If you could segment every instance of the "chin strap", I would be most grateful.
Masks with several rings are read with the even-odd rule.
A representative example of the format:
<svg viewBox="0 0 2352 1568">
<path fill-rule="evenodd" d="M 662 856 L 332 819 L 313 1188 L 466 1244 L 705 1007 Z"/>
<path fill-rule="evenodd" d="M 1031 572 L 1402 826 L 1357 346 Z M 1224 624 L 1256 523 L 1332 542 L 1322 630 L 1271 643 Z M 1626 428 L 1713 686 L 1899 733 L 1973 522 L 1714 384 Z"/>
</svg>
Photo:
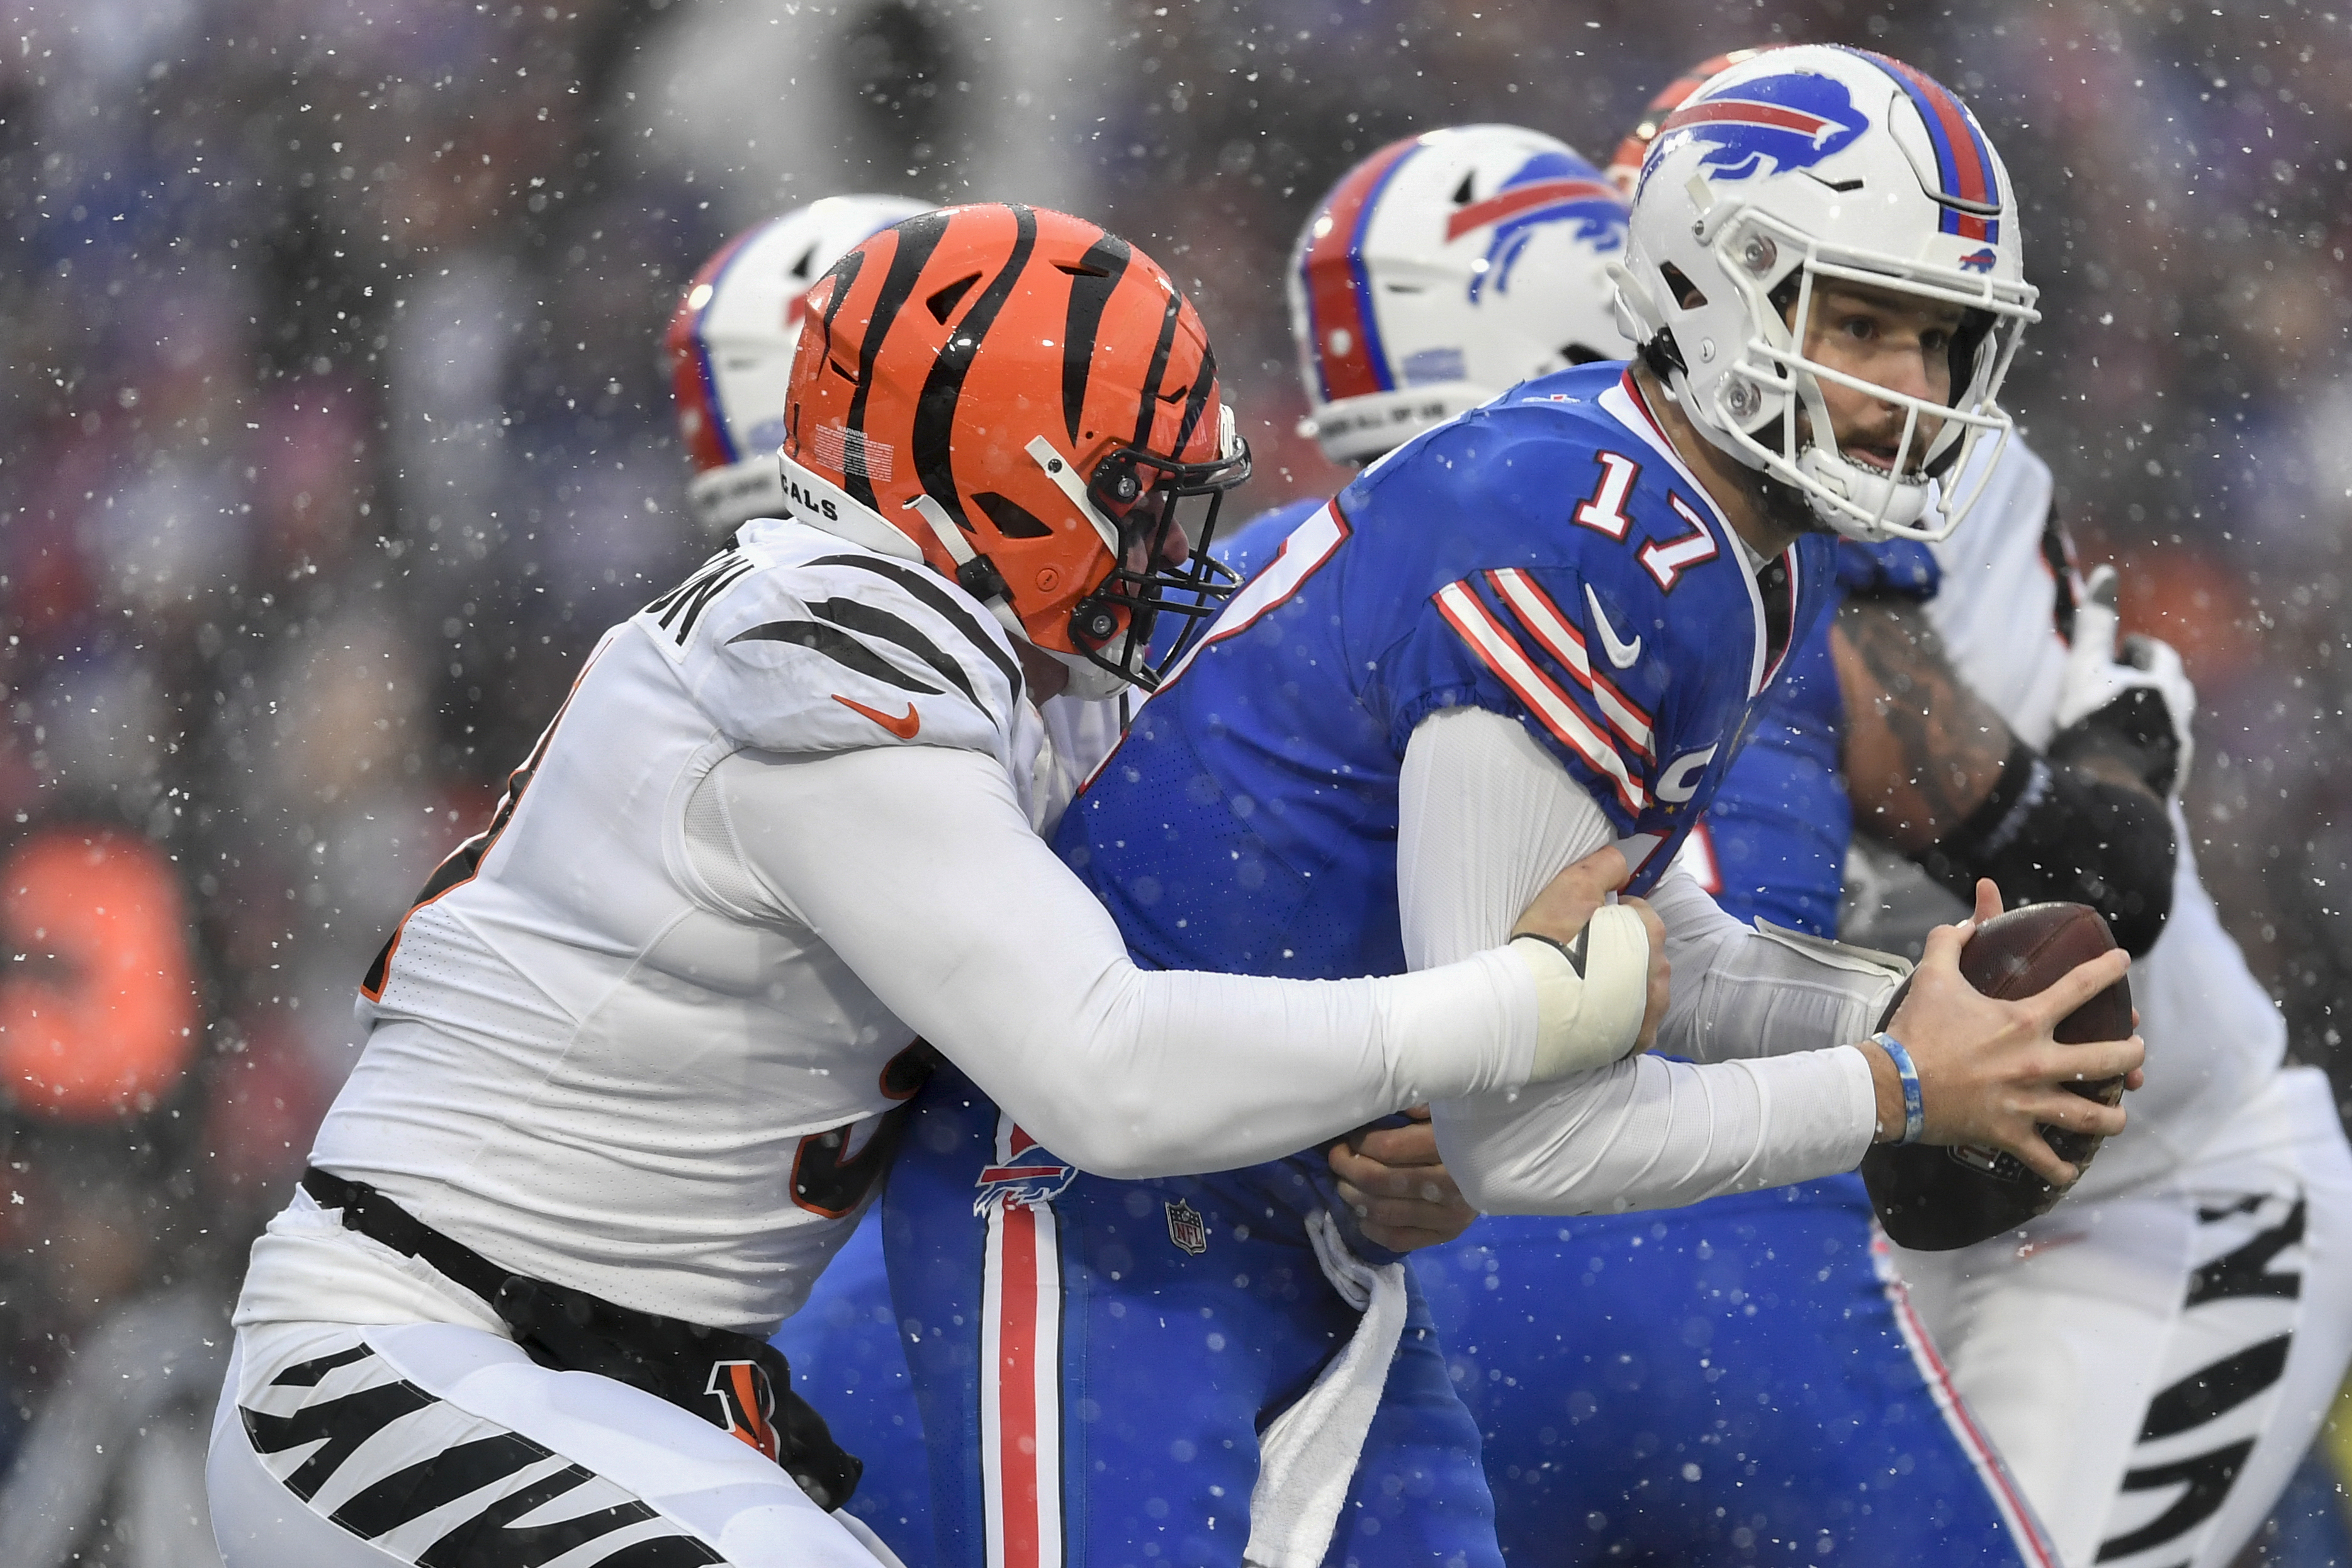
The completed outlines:
<svg viewBox="0 0 2352 1568">
<path fill-rule="evenodd" d="M 925 493 L 919 493 L 903 504 L 922 518 L 956 567 L 954 576 L 957 585 L 982 603 L 1017 642 L 1029 644 L 1034 641 L 1012 607 L 1010 590 L 990 559 L 974 551 L 960 528 L 935 498 Z"/>
<path fill-rule="evenodd" d="M 1842 535 L 1872 543 L 1890 537 L 1889 528 L 1909 528 L 1937 508 L 1941 486 L 1932 479 L 1922 482 L 1903 481 L 1863 468 L 1838 453 L 1826 451 L 1818 443 L 1808 445 L 1799 457 L 1798 467 L 1814 481 L 1838 492 L 1844 499 L 1871 512 L 1876 522 L 1866 526 L 1818 497 L 1807 496 L 1814 515 Z"/>
</svg>

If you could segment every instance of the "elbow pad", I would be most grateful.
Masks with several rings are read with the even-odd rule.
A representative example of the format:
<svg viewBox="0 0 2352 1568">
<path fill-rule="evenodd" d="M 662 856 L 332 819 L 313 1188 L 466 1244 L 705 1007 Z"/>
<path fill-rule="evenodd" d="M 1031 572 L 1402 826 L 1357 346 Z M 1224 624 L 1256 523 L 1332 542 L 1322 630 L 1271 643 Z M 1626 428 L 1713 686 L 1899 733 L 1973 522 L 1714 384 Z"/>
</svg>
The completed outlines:
<svg viewBox="0 0 2352 1568">
<path fill-rule="evenodd" d="M 1987 876 L 1996 883 L 2009 905 L 2057 899 L 2086 904 L 2105 918 L 2117 943 L 2137 958 L 2154 945 L 2170 911 L 2178 845 L 2164 806 L 2145 794 L 2062 765 L 2053 766 L 2021 741 L 2013 747 L 1992 793 L 1954 832 L 1912 857 L 1936 880 L 1967 903 L 1972 903 L 1975 879 Z"/>
<path fill-rule="evenodd" d="M 1508 946 L 1528 967 L 1537 983 L 1538 1028 L 1531 1082 L 1544 1082 L 1606 1067 L 1632 1053 L 1639 1040 L 1647 1006 L 1650 957 L 1648 935 L 1638 915 L 1624 905 L 1611 904 L 1601 907 L 1571 943 L 1563 945 L 1539 936 L 1520 935 Z"/>
</svg>

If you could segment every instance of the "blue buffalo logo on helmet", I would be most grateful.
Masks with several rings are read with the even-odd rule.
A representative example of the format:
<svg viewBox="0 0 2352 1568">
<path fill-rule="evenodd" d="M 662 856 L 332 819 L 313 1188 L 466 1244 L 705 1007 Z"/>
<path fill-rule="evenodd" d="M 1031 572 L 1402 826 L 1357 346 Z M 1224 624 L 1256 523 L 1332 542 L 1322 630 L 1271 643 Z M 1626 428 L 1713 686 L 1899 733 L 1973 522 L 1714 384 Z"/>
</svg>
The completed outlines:
<svg viewBox="0 0 2352 1568">
<path fill-rule="evenodd" d="M 1627 214 L 1621 196 L 1599 171 L 1580 158 L 1556 152 L 1541 152 L 1531 157 L 1489 196 L 1456 209 L 1448 216 L 1445 237 L 1449 244 L 1480 228 L 1492 225 L 1484 267 L 1472 274 L 1468 299 L 1476 304 L 1490 280 L 1497 292 L 1507 292 L 1512 269 L 1537 230 L 1549 223 L 1573 223 L 1573 237 L 1603 251 L 1614 251 L 1624 244 Z"/>
<path fill-rule="evenodd" d="M 1076 1173 L 1074 1167 L 1060 1160 L 1016 1126 L 1011 1133 L 1011 1153 L 1007 1159 L 983 1166 L 974 1185 L 980 1189 L 973 1205 L 974 1216 L 983 1216 L 992 1208 L 1036 1207 L 1049 1202 L 1070 1186 Z"/>
<path fill-rule="evenodd" d="M 1831 76 L 1792 71 L 1742 82 L 1714 94 L 1702 92 L 1674 111 L 1661 126 L 1645 169 L 1655 165 L 1661 149 L 1694 141 L 1709 147 L 1701 165 L 1721 180 L 1733 181 L 1810 168 L 1850 146 L 1869 127 L 1866 115 L 1855 107 L 1847 86 Z"/>
</svg>

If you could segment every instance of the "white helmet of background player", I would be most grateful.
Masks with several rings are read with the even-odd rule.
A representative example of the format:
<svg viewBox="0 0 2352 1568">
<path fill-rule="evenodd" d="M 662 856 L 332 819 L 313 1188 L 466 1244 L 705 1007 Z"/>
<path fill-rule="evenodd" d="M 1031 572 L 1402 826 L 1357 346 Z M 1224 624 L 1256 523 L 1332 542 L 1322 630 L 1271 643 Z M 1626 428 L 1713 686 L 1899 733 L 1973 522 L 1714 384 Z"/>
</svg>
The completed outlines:
<svg viewBox="0 0 2352 1568">
<path fill-rule="evenodd" d="M 1625 251 L 1626 206 L 1603 175 L 1559 140 L 1509 125 L 1473 125 L 1433 131 L 1386 146 L 1350 170 L 1316 208 L 1295 246 L 1287 282 L 1291 323 L 1312 413 L 1301 426 L 1334 462 L 1363 462 L 1535 375 L 1588 360 L 1622 358 L 1630 350 L 1609 308 L 1608 265 Z"/>
<path fill-rule="evenodd" d="M 850 195 L 824 198 L 749 230 L 716 252 L 692 278 L 668 325 L 663 342 L 672 378 L 680 434 L 696 473 L 689 485 L 689 503 L 699 527 L 711 537 L 724 536 L 751 517 L 778 515 L 785 501 L 776 453 L 783 435 L 782 418 L 806 293 L 845 254 L 886 227 L 930 209 L 933 204 L 897 195 Z"/>
<path fill-rule="evenodd" d="M 1621 320 L 1701 434 L 1738 459 L 1801 491 L 1823 524 L 1852 538 L 1941 539 L 1958 524 L 1982 488 L 1948 496 L 1942 488 L 1985 434 L 2007 441 L 2011 421 L 1995 400 L 2037 295 L 2023 278 L 2015 194 L 2000 161 L 1969 111 L 1946 88 L 1898 60 L 1839 47 L 1804 46 L 1767 51 L 1713 78 L 1664 121 L 1641 169 L 1625 263 L 1614 272 Z M 1948 406 L 1862 381 L 1807 359 L 1801 351 L 1814 293 L 1825 281 L 1851 282 L 1962 307 Z M 1840 452 L 1820 387 L 1824 380 L 1862 391 L 1905 412 L 1902 444 L 1890 471 Z"/>
</svg>

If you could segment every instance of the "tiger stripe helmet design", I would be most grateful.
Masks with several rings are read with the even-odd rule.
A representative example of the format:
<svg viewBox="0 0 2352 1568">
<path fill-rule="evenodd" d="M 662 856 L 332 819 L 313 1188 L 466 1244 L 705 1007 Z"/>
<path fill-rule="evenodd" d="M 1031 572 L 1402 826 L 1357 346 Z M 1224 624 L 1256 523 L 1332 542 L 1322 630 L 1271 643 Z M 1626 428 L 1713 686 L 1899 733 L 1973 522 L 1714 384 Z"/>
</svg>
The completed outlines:
<svg viewBox="0 0 2352 1568">
<path fill-rule="evenodd" d="M 1074 691 L 1101 696 L 1129 682 L 1150 688 L 1236 584 L 1206 550 L 1223 493 L 1248 477 L 1249 455 L 1220 396 L 1213 354 L 1196 312 L 1164 270 L 1140 251 L 1087 221 L 1019 204 L 971 204 L 930 212 L 898 224 L 852 249 L 812 291 L 788 399 L 780 462 L 794 515 L 889 547 L 874 524 L 908 539 L 929 564 L 992 608 L 1016 635 L 1072 668 Z M 1149 657 L 1160 614 L 1184 617 L 1188 635 L 1162 640 L 1160 658 Z"/>
</svg>

